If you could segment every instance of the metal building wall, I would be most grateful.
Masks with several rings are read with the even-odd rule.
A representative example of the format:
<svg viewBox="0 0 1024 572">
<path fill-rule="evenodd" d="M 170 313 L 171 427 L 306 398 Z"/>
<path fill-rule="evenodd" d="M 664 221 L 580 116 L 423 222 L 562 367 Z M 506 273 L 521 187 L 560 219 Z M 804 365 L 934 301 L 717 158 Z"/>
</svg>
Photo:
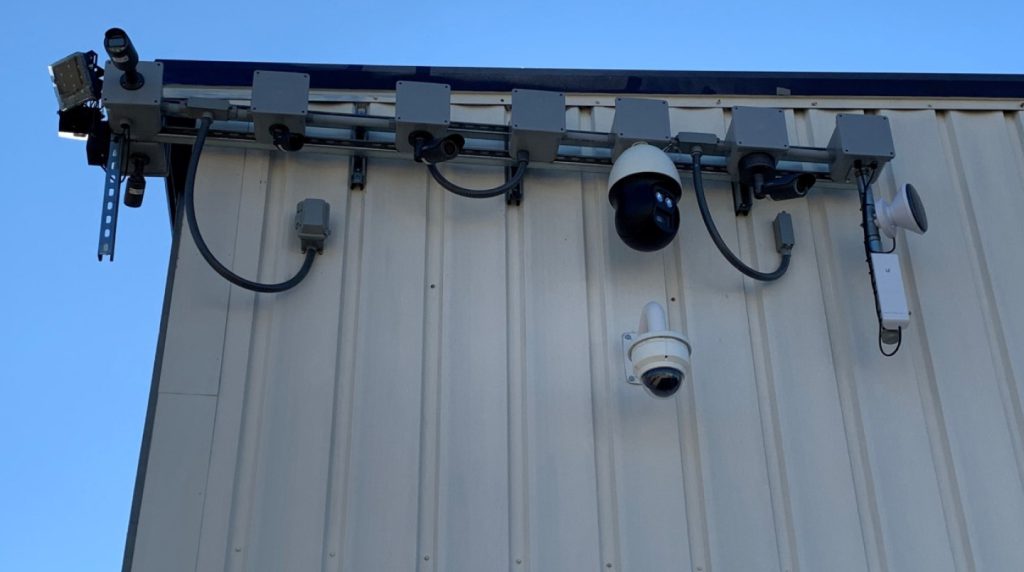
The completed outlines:
<svg viewBox="0 0 1024 572">
<path fill-rule="evenodd" d="M 366 192 L 348 192 L 347 158 L 306 152 L 291 155 L 211 147 L 204 154 L 196 195 L 201 225 L 214 251 L 239 273 L 269 281 L 288 277 L 302 260 L 289 224 L 296 202 L 310 195 L 331 202 L 333 234 L 307 281 L 289 293 L 258 296 L 231 286 L 206 267 L 187 234 L 178 232 L 158 374 L 154 423 L 132 556 L 132 570 L 269 571 L 480 571 L 685 570 L 706 571 L 1024 570 L 1024 309 L 1019 292 L 1024 276 L 1023 115 L 1001 111 L 936 111 L 923 101 L 892 101 L 891 119 L 898 157 L 883 173 L 877 190 L 889 197 L 898 182 L 911 181 L 921 190 L 931 221 L 930 233 L 898 242 L 914 321 L 896 358 L 880 357 L 855 189 L 822 184 L 805 200 L 757 203 L 750 218 L 733 218 L 728 182 L 718 179 L 708 186 L 712 208 L 727 241 L 762 268 L 776 261 L 769 223 L 780 208 L 792 212 L 798 238 L 789 274 L 767 286 L 741 278 L 717 253 L 701 224 L 692 192 L 684 193 L 680 237 L 663 252 L 644 254 L 628 250 L 615 235 L 603 174 L 531 170 L 522 207 L 456 197 L 433 184 L 423 166 L 404 160 L 371 159 Z M 650 299 L 666 305 L 672 327 L 686 331 L 694 346 L 691 379 L 674 399 L 658 400 L 623 381 L 620 334 L 635 327 L 642 307 Z M 671 99 L 673 130 L 725 132 L 729 114 L 707 98 Z M 792 142 L 826 145 L 840 101 L 788 112 Z M 569 127 L 608 130 L 614 109 L 601 105 L 568 109 Z M 504 122 L 507 108 L 483 95 L 478 104 L 453 107 L 453 119 Z M 444 171 L 467 186 L 494 184 L 500 169 L 448 166 Z M 757 105 L 786 106 L 789 100 L 761 99 Z M 389 114 L 390 106 L 376 103 L 370 113 Z"/>
</svg>

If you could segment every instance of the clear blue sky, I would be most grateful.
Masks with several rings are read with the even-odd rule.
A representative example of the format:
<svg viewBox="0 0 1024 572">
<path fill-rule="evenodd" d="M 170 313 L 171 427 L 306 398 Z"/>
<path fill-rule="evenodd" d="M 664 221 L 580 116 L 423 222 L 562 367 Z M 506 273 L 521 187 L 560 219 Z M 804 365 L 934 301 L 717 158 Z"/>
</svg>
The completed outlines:
<svg viewBox="0 0 1024 572">
<path fill-rule="evenodd" d="M 56 104 L 45 66 L 73 51 L 101 50 L 105 29 L 119 25 L 131 34 L 143 59 L 167 58 L 325 63 L 655 69 L 1024 73 L 1024 4 L 1017 0 L 993 0 L 964 3 L 865 0 L 858 2 L 720 0 L 713 2 L 481 2 L 230 2 L 76 2 L 35 0 L 11 3 L 4 8 L 2 109 L 7 113 L 0 162 L 4 175 L 0 228 L 5 263 L 0 290 L 0 571 L 112 571 L 120 566 L 159 324 L 170 238 L 167 212 L 160 182 L 153 179 L 143 209 L 121 211 L 116 263 L 96 262 L 102 171 L 85 165 L 84 144 L 56 137 Z"/>
</svg>

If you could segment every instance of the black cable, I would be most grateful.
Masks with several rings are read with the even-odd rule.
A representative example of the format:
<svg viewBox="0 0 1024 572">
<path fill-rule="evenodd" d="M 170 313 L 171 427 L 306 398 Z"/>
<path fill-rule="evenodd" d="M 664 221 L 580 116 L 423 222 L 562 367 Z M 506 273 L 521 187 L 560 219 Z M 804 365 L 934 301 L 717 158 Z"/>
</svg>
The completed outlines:
<svg viewBox="0 0 1024 572">
<path fill-rule="evenodd" d="M 761 272 L 746 265 L 732 252 L 722 238 L 713 220 L 708 206 L 703 187 L 700 159 L 702 153 L 696 152 L 692 154 L 693 159 L 692 170 L 694 188 L 701 216 L 711 238 L 721 253 L 734 267 L 745 275 L 756 280 L 765 281 L 773 281 L 783 276 L 788 269 L 791 256 L 789 252 L 782 252 L 782 257 L 777 269 L 769 273 Z"/>
<path fill-rule="evenodd" d="M 436 182 L 449 191 L 460 196 L 471 198 L 489 198 L 502 195 L 519 185 L 524 177 L 526 168 L 529 162 L 528 156 L 525 152 L 521 152 L 517 162 L 515 175 L 505 183 L 497 187 L 486 189 L 477 190 L 464 188 L 453 183 L 444 177 L 440 172 L 435 163 L 428 163 L 428 170 Z"/>
<path fill-rule="evenodd" d="M 123 134 L 120 142 L 119 149 L 120 155 L 118 168 L 119 186 L 123 184 L 127 177 L 126 171 L 130 166 L 129 161 L 131 150 L 130 125 L 125 125 Z"/>
<path fill-rule="evenodd" d="M 887 250 L 882 252 L 882 253 L 889 254 L 893 253 L 896 249 L 896 239 L 894 236 L 892 239 L 892 244 L 891 248 Z"/>
<path fill-rule="evenodd" d="M 901 346 L 902 342 L 902 327 L 898 328 L 897 333 L 897 341 L 895 347 L 891 353 L 887 353 L 884 349 L 882 339 L 883 329 L 880 325 L 879 329 L 878 342 L 878 346 L 880 351 L 883 356 L 887 357 L 891 357 L 895 355 L 899 350 Z"/>
<path fill-rule="evenodd" d="M 250 281 L 235 274 L 217 260 L 209 249 L 200 232 L 196 218 L 194 200 L 194 185 L 200 157 L 208 132 L 212 123 L 212 119 L 204 116 L 201 120 L 194 144 L 185 182 L 185 214 L 191 235 L 200 253 L 213 270 L 232 283 L 242 288 L 257 292 L 268 293 L 281 292 L 292 288 L 301 282 L 309 272 L 317 254 L 315 248 L 309 246 L 305 252 L 305 259 L 301 267 L 293 277 L 286 281 L 275 284 L 266 284 Z"/>
</svg>

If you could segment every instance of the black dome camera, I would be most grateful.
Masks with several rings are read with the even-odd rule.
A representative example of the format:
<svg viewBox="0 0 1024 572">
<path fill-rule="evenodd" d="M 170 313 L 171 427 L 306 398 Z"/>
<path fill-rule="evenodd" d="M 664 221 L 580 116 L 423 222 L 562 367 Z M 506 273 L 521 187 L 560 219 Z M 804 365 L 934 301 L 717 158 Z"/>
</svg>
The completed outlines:
<svg viewBox="0 0 1024 572">
<path fill-rule="evenodd" d="M 680 221 L 678 202 L 683 192 L 675 165 L 665 153 L 655 147 L 645 144 L 638 144 L 623 152 L 616 160 L 609 179 L 609 200 L 615 210 L 615 225 L 617 233 L 626 245 L 638 251 L 649 252 L 660 250 L 669 244 L 677 234 Z"/>
<path fill-rule="evenodd" d="M 644 386 L 656 397 L 670 397 L 676 393 L 680 387 L 684 376 L 683 371 L 669 367 L 659 367 L 648 371 L 641 376 L 641 380 Z"/>
</svg>

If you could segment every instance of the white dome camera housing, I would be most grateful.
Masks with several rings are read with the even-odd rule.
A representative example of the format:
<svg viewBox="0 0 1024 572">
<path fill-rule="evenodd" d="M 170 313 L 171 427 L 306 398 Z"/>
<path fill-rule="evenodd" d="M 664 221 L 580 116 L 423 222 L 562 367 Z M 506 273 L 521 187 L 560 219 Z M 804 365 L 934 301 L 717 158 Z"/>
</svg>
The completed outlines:
<svg viewBox="0 0 1024 572">
<path fill-rule="evenodd" d="M 924 207 L 916 190 L 912 184 L 904 183 L 891 203 L 879 198 L 875 204 L 876 221 L 881 230 L 890 238 L 895 238 L 899 228 L 903 228 L 921 235 L 926 232 L 928 228 L 927 216 Z"/>
<path fill-rule="evenodd" d="M 653 396 L 665 398 L 673 396 L 681 386 L 688 374 L 690 363 L 691 345 L 682 333 L 667 329 L 664 309 L 656 302 L 650 302 L 643 308 L 638 332 L 628 332 L 623 335 L 623 343 L 627 381 L 633 384 L 643 385 Z"/>
<path fill-rule="evenodd" d="M 609 177 L 609 200 L 615 210 L 615 224 L 617 232 L 624 243 L 636 250 L 646 252 L 659 250 L 670 243 L 676 235 L 679 225 L 678 201 L 682 195 L 682 184 L 676 167 L 668 155 L 656 147 L 645 143 L 639 143 L 623 151 L 615 161 Z"/>
</svg>

